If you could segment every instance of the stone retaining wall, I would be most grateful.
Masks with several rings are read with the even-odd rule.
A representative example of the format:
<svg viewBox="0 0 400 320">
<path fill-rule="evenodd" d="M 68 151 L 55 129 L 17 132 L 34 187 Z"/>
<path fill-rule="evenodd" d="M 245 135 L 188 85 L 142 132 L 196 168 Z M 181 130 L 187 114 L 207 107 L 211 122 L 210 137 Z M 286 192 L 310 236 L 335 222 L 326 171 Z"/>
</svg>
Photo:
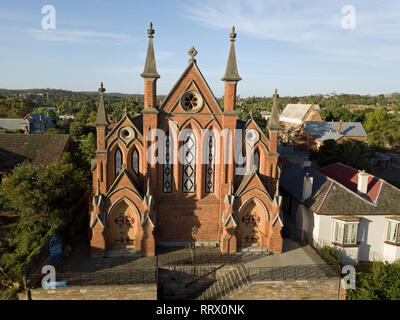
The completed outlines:
<svg viewBox="0 0 400 320">
<path fill-rule="evenodd" d="M 346 291 L 339 284 L 339 279 L 337 278 L 327 280 L 315 280 L 293 281 L 278 281 L 258 282 L 254 282 L 247 287 L 235 293 L 227 299 L 231 300 L 338 300 L 346 300 Z"/>
<path fill-rule="evenodd" d="M 157 284 L 144 284 L 142 285 L 133 285 L 101 286 L 86 286 L 62 287 L 58 287 L 54 290 L 45 290 L 41 288 L 33 289 L 31 291 L 31 299 L 34 300 L 157 300 Z M 28 297 L 27 293 L 21 293 L 17 295 L 19 300 L 27 300 Z"/>
</svg>

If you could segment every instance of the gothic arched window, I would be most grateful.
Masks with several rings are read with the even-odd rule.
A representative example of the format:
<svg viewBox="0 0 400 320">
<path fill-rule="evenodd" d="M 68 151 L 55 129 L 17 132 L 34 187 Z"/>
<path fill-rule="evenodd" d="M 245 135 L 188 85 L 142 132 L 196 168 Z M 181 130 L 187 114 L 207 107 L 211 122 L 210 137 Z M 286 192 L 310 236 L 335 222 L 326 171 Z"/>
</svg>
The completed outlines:
<svg viewBox="0 0 400 320">
<path fill-rule="evenodd" d="M 210 193 L 214 192 L 214 188 L 215 164 L 215 140 L 214 138 L 211 134 L 208 139 L 207 148 L 207 163 L 206 167 L 205 186 L 205 192 Z"/>
<path fill-rule="evenodd" d="M 256 168 L 257 173 L 259 172 L 260 164 L 260 155 L 257 149 L 254 153 L 254 165 Z"/>
<path fill-rule="evenodd" d="M 115 174 L 118 175 L 121 169 L 122 165 L 122 154 L 120 150 L 121 149 L 117 149 L 115 153 Z"/>
<path fill-rule="evenodd" d="M 195 187 L 196 165 L 196 140 L 195 135 L 193 131 L 192 131 L 186 135 L 184 139 L 183 152 L 183 182 L 182 191 L 188 193 L 195 192 Z"/>
<path fill-rule="evenodd" d="M 171 137 L 168 132 L 165 134 L 164 141 L 164 155 L 163 176 L 163 192 L 168 193 L 172 192 L 172 167 L 171 160 L 172 154 L 172 141 Z"/>
<path fill-rule="evenodd" d="M 132 153 L 132 168 L 134 172 L 138 175 L 139 173 L 139 155 L 137 149 L 135 148 Z"/>
</svg>

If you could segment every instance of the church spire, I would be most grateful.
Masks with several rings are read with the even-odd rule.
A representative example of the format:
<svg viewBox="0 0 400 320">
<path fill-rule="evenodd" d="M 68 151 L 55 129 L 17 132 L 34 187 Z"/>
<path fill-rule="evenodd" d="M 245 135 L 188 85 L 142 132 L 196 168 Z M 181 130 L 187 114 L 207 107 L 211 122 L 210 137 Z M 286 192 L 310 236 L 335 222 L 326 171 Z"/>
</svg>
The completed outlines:
<svg viewBox="0 0 400 320">
<path fill-rule="evenodd" d="M 274 96 L 273 94 L 274 100 L 271 115 L 271 116 L 268 123 L 268 129 L 271 130 L 280 130 L 281 128 L 281 126 L 279 122 L 278 103 L 278 100 L 279 96 L 276 88 L 275 91 Z"/>
<path fill-rule="evenodd" d="M 230 34 L 231 42 L 230 52 L 229 53 L 228 60 L 224 77 L 220 80 L 227 81 L 234 81 L 236 82 L 241 80 L 242 79 L 239 75 L 238 72 L 236 59 L 235 48 L 234 44 L 236 37 L 235 28 L 233 25 L 232 29 L 232 33 Z"/>
<path fill-rule="evenodd" d="M 150 27 L 147 31 L 149 39 L 147 52 L 144 70 L 142 74 L 140 75 L 144 78 L 160 78 L 160 76 L 157 72 L 156 65 L 154 50 L 153 43 L 154 34 L 155 32 L 153 28 L 152 22 L 150 22 Z"/>
<path fill-rule="evenodd" d="M 100 98 L 99 103 L 97 115 L 95 123 L 96 126 L 107 126 L 109 123 L 107 119 L 107 116 L 105 108 L 103 95 L 106 90 L 103 85 L 103 82 L 101 82 L 101 85 L 99 89 L 100 94 Z"/>
</svg>

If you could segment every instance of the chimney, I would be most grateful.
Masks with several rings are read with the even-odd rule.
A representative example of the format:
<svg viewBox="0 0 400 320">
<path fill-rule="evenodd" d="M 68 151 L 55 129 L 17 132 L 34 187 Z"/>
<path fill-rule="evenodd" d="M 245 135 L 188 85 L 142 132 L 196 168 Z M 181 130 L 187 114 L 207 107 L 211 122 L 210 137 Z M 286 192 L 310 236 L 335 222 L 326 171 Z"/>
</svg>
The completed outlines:
<svg viewBox="0 0 400 320">
<path fill-rule="evenodd" d="M 338 126 L 338 128 L 337 133 L 340 134 L 341 134 L 342 130 L 342 120 L 340 120 Z"/>
<path fill-rule="evenodd" d="M 363 170 L 364 171 L 359 171 L 358 176 L 357 193 L 361 195 L 367 195 L 368 189 L 368 183 L 369 175 Z"/>
<path fill-rule="evenodd" d="M 304 176 L 303 188 L 302 199 L 305 200 L 306 200 L 312 196 L 313 178 L 307 173 L 305 177 Z"/>
</svg>

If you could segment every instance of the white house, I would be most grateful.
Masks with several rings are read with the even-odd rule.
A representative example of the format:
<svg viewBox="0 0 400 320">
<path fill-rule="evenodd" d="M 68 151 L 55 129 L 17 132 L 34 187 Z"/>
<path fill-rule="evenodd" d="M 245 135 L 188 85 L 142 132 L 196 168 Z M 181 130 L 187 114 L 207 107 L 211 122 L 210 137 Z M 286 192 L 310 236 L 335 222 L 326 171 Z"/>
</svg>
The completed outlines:
<svg viewBox="0 0 400 320">
<path fill-rule="evenodd" d="M 283 223 L 287 232 L 299 240 L 305 240 L 322 245 L 328 245 L 337 249 L 341 257 L 342 264 L 355 264 L 361 261 L 368 261 L 379 260 L 393 262 L 400 259 L 400 190 L 383 180 L 340 163 L 336 163 L 313 172 L 310 167 L 293 165 L 283 169 L 280 182 L 283 199 Z"/>
</svg>

